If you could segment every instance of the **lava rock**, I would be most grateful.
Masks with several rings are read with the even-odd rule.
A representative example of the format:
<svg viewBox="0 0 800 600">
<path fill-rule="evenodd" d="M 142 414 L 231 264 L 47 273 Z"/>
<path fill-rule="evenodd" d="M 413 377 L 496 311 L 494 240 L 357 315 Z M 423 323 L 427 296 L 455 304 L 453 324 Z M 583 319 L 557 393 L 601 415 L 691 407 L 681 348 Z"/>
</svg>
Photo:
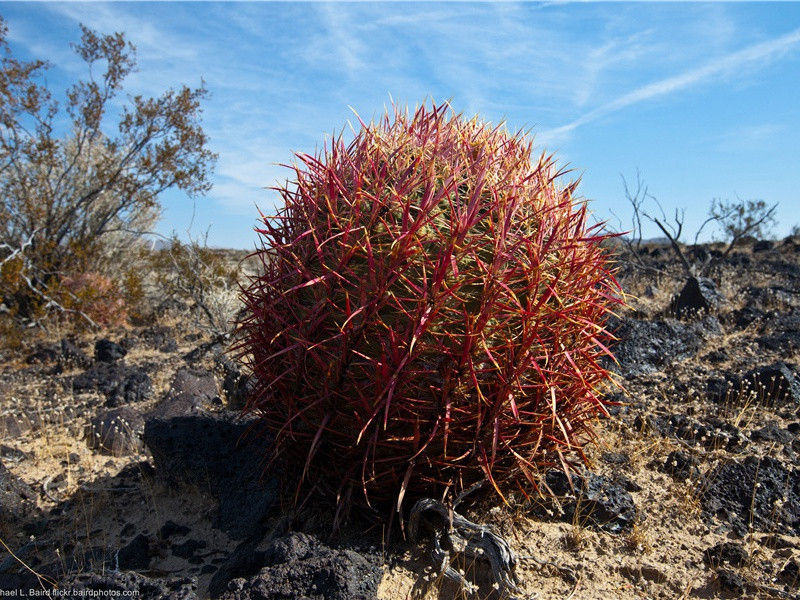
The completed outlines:
<svg viewBox="0 0 800 600">
<path fill-rule="evenodd" d="M 671 436 L 684 440 L 692 445 L 699 444 L 710 449 L 718 449 L 737 450 L 746 447 L 749 441 L 739 429 L 730 423 L 714 417 L 707 417 L 705 424 L 685 414 L 673 414 L 641 417 L 637 417 L 633 425 L 641 430 L 646 425 L 651 429 L 666 437 Z"/>
<path fill-rule="evenodd" d="M 31 457 L 31 455 L 23 451 L 13 447 L 5 445 L 0 445 L 0 460 L 11 463 L 18 463 Z"/>
<path fill-rule="evenodd" d="M 63 338 L 59 343 L 63 360 L 68 364 L 85 367 L 90 364 L 90 360 L 79 346 L 75 343 L 67 338 Z"/>
<path fill-rule="evenodd" d="M 262 459 L 266 454 L 266 441 L 246 435 L 252 422 L 240 419 L 238 413 L 223 411 L 217 413 L 205 413 L 167 418 L 150 417 L 146 419 L 143 439 L 153 456 L 156 470 L 166 481 L 174 483 L 207 484 L 220 503 L 215 525 L 233 537 L 240 539 L 248 535 L 274 505 L 277 494 L 276 480 L 262 478 Z"/>
<path fill-rule="evenodd" d="M 190 528 L 186 526 L 180 525 L 171 520 L 167 520 L 159 531 L 159 536 L 162 540 L 166 540 L 173 536 L 180 536 L 188 534 L 190 532 Z"/>
<path fill-rule="evenodd" d="M 0 572 L 0 591 L 8 592 L 15 594 L 19 594 L 19 597 L 26 597 L 22 594 L 27 594 L 27 591 L 32 589 L 39 590 L 39 578 L 33 573 L 29 571 L 24 571 L 17 573 L 8 573 Z M 6 597 L 14 597 L 12 594 Z"/>
<path fill-rule="evenodd" d="M 742 595 L 746 592 L 746 581 L 740 574 L 728 569 L 719 569 L 717 573 L 716 583 L 720 591 L 728 597 L 738 597 Z"/>
<path fill-rule="evenodd" d="M 745 384 L 757 394 L 758 399 L 769 405 L 780 405 L 791 404 L 800 407 L 800 380 L 792 369 L 784 362 L 777 362 L 771 365 L 755 368 L 744 375 L 742 379 Z"/>
<path fill-rule="evenodd" d="M 706 565 L 713 568 L 717 568 L 726 564 L 736 567 L 741 567 L 745 566 L 749 558 L 747 551 L 741 544 L 733 542 L 723 542 L 705 550 L 703 554 L 703 559 Z"/>
<path fill-rule="evenodd" d="M 750 433 L 750 437 L 754 441 L 776 442 L 780 444 L 790 444 L 794 441 L 795 435 L 787 429 L 780 428 L 776 422 L 770 421 L 767 425 Z"/>
<path fill-rule="evenodd" d="M 207 547 L 207 543 L 201 540 L 189 539 L 180 544 L 174 544 L 170 547 L 174 555 L 184 559 L 190 559 L 196 556 L 197 551 Z"/>
<path fill-rule="evenodd" d="M 778 352 L 789 353 L 800 349 L 800 312 L 796 311 L 789 314 L 783 312 L 768 320 L 762 328 L 764 334 L 755 338 L 755 340 L 761 348 Z"/>
<path fill-rule="evenodd" d="M 36 494 L 30 486 L 13 474 L 0 461 L 0 524 L 11 523 L 19 519 L 27 516 L 34 509 L 36 500 Z"/>
<path fill-rule="evenodd" d="M 94 358 L 98 361 L 108 363 L 112 363 L 122 358 L 127 354 L 127 350 L 119 344 L 107 339 L 100 339 L 95 343 L 94 350 Z"/>
<path fill-rule="evenodd" d="M 758 402 L 770 406 L 780 406 L 787 405 L 800 406 L 800 378 L 796 375 L 795 370 L 785 363 L 780 361 L 770 365 L 757 367 L 740 376 L 728 373 L 723 376 L 714 376 L 708 379 L 706 385 L 706 394 L 709 399 L 716 402 L 735 403 L 743 404 L 754 399 Z"/>
<path fill-rule="evenodd" d="M 792 558 L 787 561 L 785 565 L 778 575 L 779 580 L 783 583 L 791 587 L 798 587 L 800 584 L 800 566 L 797 559 Z"/>
<path fill-rule="evenodd" d="M 32 412 L 27 413 L 17 413 L 0 415 L 0 438 L 9 439 L 15 439 L 30 431 L 37 429 L 41 426 L 41 420 L 39 416 Z"/>
<path fill-rule="evenodd" d="M 197 582 L 195 578 L 169 578 L 159 579 L 146 577 L 135 572 L 107 571 L 101 573 L 85 573 L 69 576 L 62 581 L 61 588 L 71 590 L 73 596 L 98 597 L 135 597 L 150 600 L 198 600 L 197 589 Z"/>
<path fill-rule="evenodd" d="M 730 375 L 713 375 L 706 380 L 706 384 L 705 395 L 708 400 L 718 403 L 729 403 L 734 401 L 739 394 L 741 384 L 739 379 Z"/>
<path fill-rule="evenodd" d="M 671 301 L 669 313 L 680 318 L 690 317 L 715 311 L 722 305 L 723 299 L 719 293 L 714 282 L 706 278 L 689 277 L 680 293 Z"/>
<path fill-rule="evenodd" d="M 178 370 L 166 395 L 148 415 L 148 418 L 164 419 L 186 415 L 202 411 L 205 404 L 212 402 L 217 398 L 217 386 L 214 375 L 190 369 L 183 368 Z"/>
<path fill-rule="evenodd" d="M 706 317 L 702 322 L 685 323 L 670 319 L 656 321 L 629 319 L 623 321 L 612 330 L 618 341 L 612 350 L 619 364 L 615 368 L 625 377 L 654 373 L 667 365 L 696 355 L 706 339 L 711 336 L 720 334 L 722 330 L 718 321 L 712 317 Z"/>
<path fill-rule="evenodd" d="M 178 349 L 178 344 L 173 334 L 173 330 L 166 326 L 160 326 L 156 325 L 142 330 L 139 334 L 139 338 L 152 348 L 164 353 L 175 353 Z"/>
<path fill-rule="evenodd" d="M 65 364 L 81 366 L 87 366 L 90 362 L 83 351 L 72 341 L 67 338 L 64 338 L 57 343 L 51 344 L 40 344 L 26 359 L 27 364 L 41 364 L 53 362 L 57 362 Z"/>
<path fill-rule="evenodd" d="M 92 419 L 86 430 L 86 438 L 88 446 L 105 454 L 110 454 L 114 456 L 123 456 L 141 452 L 143 448 L 141 437 L 144 427 L 144 420 L 139 412 L 129 407 L 124 406 L 105 411 Z"/>
<path fill-rule="evenodd" d="M 755 322 L 763 320 L 767 314 L 766 312 L 758 308 L 751 306 L 747 306 L 740 309 L 737 309 L 733 311 L 726 316 L 725 321 L 729 323 L 737 329 L 741 330 L 746 328 Z"/>
<path fill-rule="evenodd" d="M 311 536 L 301 533 L 295 533 L 276 540 L 265 550 L 263 567 L 252 577 L 235 579 L 229 582 L 227 591 L 222 595 L 223 600 L 260 600 L 271 598 L 286 600 L 372 600 L 377 598 L 377 589 L 382 576 L 379 557 L 375 552 L 367 554 L 358 552 L 352 549 L 330 548 Z"/>
<path fill-rule="evenodd" d="M 700 497 L 704 518 L 711 523 L 715 517 L 738 535 L 743 536 L 748 533 L 751 524 L 754 530 L 769 532 L 775 531 L 790 532 L 800 536 L 800 472 L 789 470 L 777 460 L 771 457 L 758 458 L 751 455 L 744 460 L 727 462 L 711 470 L 705 475 L 701 487 Z"/>
<path fill-rule="evenodd" d="M 682 481 L 699 479 L 700 473 L 697 459 L 686 453 L 681 451 L 674 451 L 669 454 L 664 463 L 660 468 L 661 471 L 670 475 L 676 479 Z"/>
<path fill-rule="evenodd" d="M 145 371 L 139 368 L 115 363 L 107 363 L 99 362 L 83 373 L 73 378 L 72 384 L 73 392 L 82 393 L 96 391 L 102 393 L 106 399 L 106 406 L 114 407 L 129 403 L 143 401 L 149 398 L 152 393 L 152 384 L 150 378 Z"/>
<path fill-rule="evenodd" d="M 601 460 L 608 464 L 620 466 L 630 466 L 630 457 L 627 453 L 619 452 L 604 452 L 601 456 Z"/>
<path fill-rule="evenodd" d="M 729 359 L 730 357 L 726 349 L 722 348 L 718 348 L 710 352 L 702 357 L 703 360 L 710 363 L 715 364 L 723 362 Z"/>
<path fill-rule="evenodd" d="M 253 383 L 251 377 L 244 373 L 238 365 L 223 355 L 216 356 L 216 362 L 224 374 L 222 388 L 229 408 L 237 410 L 244 407 L 247 399 L 253 388 Z"/>
<path fill-rule="evenodd" d="M 39 344 L 33 352 L 26 357 L 25 362 L 28 364 L 44 364 L 56 361 L 60 355 L 59 347 L 55 344 Z"/>
<path fill-rule="evenodd" d="M 148 568 L 152 555 L 151 544 L 149 538 L 143 534 L 139 534 L 125 546 L 119 550 L 115 558 L 116 562 L 115 567 L 120 570 L 131 570 L 142 571 Z"/>
<path fill-rule="evenodd" d="M 593 525 L 611 533 L 619 533 L 631 529 L 636 521 L 637 515 L 636 507 L 630 494 L 621 484 L 606 477 L 589 473 L 584 476 L 574 474 L 569 477 L 562 471 L 550 469 L 545 476 L 546 484 L 558 499 L 562 511 L 561 519 L 568 522 L 578 522 L 585 525 Z"/>
</svg>

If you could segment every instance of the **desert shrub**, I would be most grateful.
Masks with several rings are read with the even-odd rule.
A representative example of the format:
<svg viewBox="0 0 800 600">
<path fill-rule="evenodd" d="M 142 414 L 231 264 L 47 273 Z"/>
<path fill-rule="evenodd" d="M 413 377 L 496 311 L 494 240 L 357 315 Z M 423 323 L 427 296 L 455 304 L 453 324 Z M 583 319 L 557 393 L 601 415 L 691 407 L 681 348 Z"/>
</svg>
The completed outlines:
<svg viewBox="0 0 800 600">
<path fill-rule="evenodd" d="M 160 298 L 162 304 L 170 304 L 173 310 L 190 316 L 199 329 L 215 337 L 228 337 L 231 333 L 237 312 L 242 307 L 239 295 L 239 269 L 236 263 L 226 260 L 225 251 L 209 248 L 204 239 L 190 239 L 185 242 L 173 235 L 165 247 L 152 253 L 149 263 L 155 275 L 156 286 L 152 289 Z"/>
<path fill-rule="evenodd" d="M 735 244 L 746 237 L 761 239 L 771 236 L 772 229 L 777 223 L 775 216 L 777 205 L 769 205 L 766 201 L 759 199 L 738 199 L 734 201 L 718 199 L 714 199 L 709 209 L 708 221 L 716 222 L 723 234 L 723 239 L 731 244 Z"/>
<path fill-rule="evenodd" d="M 286 204 L 276 217 L 261 220 L 263 275 L 254 278 L 242 296 L 247 309 L 239 325 L 240 349 L 253 374 L 254 391 L 247 405 L 274 439 L 273 457 L 283 457 L 300 493 L 303 489 L 337 500 L 341 509 L 353 502 L 375 507 L 400 506 L 404 498 L 458 492 L 484 481 L 504 497 L 512 490 L 535 493 L 542 468 L 569 468 L 581 462 L 582 446 L 592 437 L 591 420 L 605 411 L 602 391 L 610 376 L 601 364 L 609 337 L 603 319 L 621 297 L 596 226 L 587 225 L 587 205 L 574 197 L 575 182 L 564 182 L 551 156 L 534 156 L 527 136 L 448 113 L 446 106 L 421 107 L 412 115 L 398 111 L 360 129 L 350 143 L 338 138 L 316 156 L 299 155 L 293 180 L 278 190 Z"/>
<path fill-rule="evenodd" d="M 132 96 L 128 102 L 119 102 L 125 78 L 136 68 L 135 50 L 122 34 L 100 35 L 82 26 L 82 40 L 73 48 L 87 66 L 88 76 L 70 87 L 63 102 L 56 102 L 44 76 L 47 65 L 44 61 L 25 62 L 15 59 L 7 42 L 7 27 L 0 18 L 0 207 L 0 261 L 3 265 L 0 294 L 6 317 L 22 325 L 36 324 L 53 312 L 81 318 L 92 325 L 92 306 L 83 306 L 81 299 L 93 304 L 107 292 L 106 277 L 120 285 L 119 274 L 129 268 L 142 234 L 152 228 L 160 213 L 159 194 L 168 188 L 179 188 L 190 194 L 200 194 L 210 189 L 208 175 L 215 157 L 206 147 L 207 139 L 199 123 L 204 87 L 171 89 L 156 97 Z M 78 295 L 72 289 L 83 272 L 100 285 L 98 289 L 88 292 L 86 278 Z"/>
</svg>

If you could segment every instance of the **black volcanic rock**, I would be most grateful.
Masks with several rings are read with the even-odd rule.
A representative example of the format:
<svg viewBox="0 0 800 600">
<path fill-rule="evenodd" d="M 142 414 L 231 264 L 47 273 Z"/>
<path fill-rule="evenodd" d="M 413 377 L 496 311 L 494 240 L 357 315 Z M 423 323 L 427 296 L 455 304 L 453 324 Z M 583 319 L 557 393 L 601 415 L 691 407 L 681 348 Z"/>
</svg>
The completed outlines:
<svg viewBox="0 0 800 600">
<path fill-rule="evenodd" d="M 567 522 L 578 522 L 582 525 L 591 525 L 612 533 L 618 533 L 629 530 L 633 527 L 637 517 L 637 512 L 633 499 L 622 482 L 589 473 L 584 476 L 573 474 L 569 477 L 562 471 L 553 469 L 547 472 L 545 479 L 547 485 L 557 498 L 561 511 L 560 519 Z M 551 507 L 534 505 L 534 511 L 552 511 Z"/>
<path fill-rule="evenodd" d="M 703 321 L 687 323 L 671 319 L 653 321 L 636 319 L 626 319 L 613 328 L 612 332 L 619 339 L 612 349 L 619 365 L 611 367 L 618 369 L 621 374 L 626 377 L 652 373 L 672 363 L 694 356 L 708 338 L 721 333 L 720 323 L 713 317 L 706 317 Z"/>
<path fill-rule="evenodd" d="M 69 576 L 61 582 L 61 588 L 71 590 L 72 596 L 88 597 L 130 597 L 151 600 L 198 600 L 196 579 L 181 577 L 159 579 L 146 577 L 135 572 L 126 572 L 110 570 L 102 573 L 85 573 Z"/>
<path fill-rule="evenodd" d="M 222 600 L 373 600 L 377 598 L 378 585 L 382 577 L 379 554 L 375 552 L 366 553 L 347 548 L 333 548 L 327 546 L 312 536 L 301 533 L 294 533 L 285 537 L 277 539 L 268 546 L 263 554 L 263 565 L 257 573 L 248 577 L 240 577 L 228 582 L 227 590 L 222 596 Z"/>
<path fill-rule="evenodd" d="M 267 455 L 266 443 L 258 438 L 247 435 L 251 422 L 240 419 L 238 413 L 222 411 L 163 418 L 152 416 L 146 419 L 143 439 L 153 456 L 157 473 L 169 482 L 208 486 L 220 503 L 215 525 L 233 537 L 240 539 L 252 533 L 254 528 L 274 505 L 277 495 L 277 483 L 272 479 L 262 477 L 263 458 Z"/>
<path fill-rule="evenodd" d="M 708 521 L 719 520 L 738 535 L 744 536 L 751 526 L 757 531 L 789 533 L 793 535 L 800 535 L 800 472 L 790 470 L 775 458 L 768 457 L 760 458 L 751 456 L 742 461 L 730 461 L 715 468 L 705 474 L 700 490 L 700 497 L 704 516 Z"/>
<path fill-rule="evenodd" d="M 86 430 L 86 438 L 88 446 L 103 453 L 120 456 L 141 452 L 143 448 L 141 437 L 144 426 L 144 419 L 138 411 L 126 406 L 122 406 L 102 412 L 92 419 Z"/>
<path fill-rule="evenodd" d="M 13 474 L 0 461 L 0 523 L 11 523 L 18 519 L 22 518 L 29 514 L 35 506 L 37 496 L 31 487 Z"/>
<path fill-rule="evenodd" d="M 119 344 L 107 339 L 100 339 L 95 343 L 94 350 L 94 356 L 97 361 L 108 363 L 112 363 L 122 358 L 127 354 L 127 350 Z"/>
<path fill-rule="evenodd" d="M 106 406 L 113 407 L 148 399 L 152 393 L 152 386 L 150 378 L 145 371 L 137 367 L 113 363 L 98 362 L 85 372 L 73 378 L 72 385 L 74 393 L 83 393 L 93 391 L 98 391 L 106 397 Z"/>
<path fill-rule="evenodd" d="M 777 362 L 770 365 L 756 368 L 746 373 L 742 379 L 756 393 L 759 400 L 771 405 L 781 405 L 788 404 L 800 406 L 800 380 L 793 369 L 783 362 Z"/>
<path fill-rule="evenodd" d="M 660 469 L 661 471 L 670 475 L 676 479 L 681 481 L 692 480 L 699 478 L 700 473 L 697 460 L 686 452 L 678 451 L 673 451 L 667 457 Z"/>
<path fill-rule="evenodd" d="M 673 414 L 671 415 L 648 415 L 644 417 L 638 416 L 634 423 L 635 427 L 642 429 L 646 426 L 664 436 L 671 436 L 684 440 L 692 445 L 698 444 L 711 449 L 718 449 L 737 450 L 746 447 L 749 443 L 747 438 L 737 427 L 723 420 L 713 417 L 706 417 L 703 422 L 685 414 Z"/>
<path fill-rule="evenodd" d="M 724 565 L 730 565 L 736 567 L 741 567 L 745 566 L 749 558 L 749 556 L 742 544 L 734 542 L 723 542 L 705 550 L 703 554 L 703 559 L 706 564 L 714 569 Z"/>
<path fill-rule="evenodd" d="M 162 419 L 182 416 L 202 412 L 205 405 L 214 401 L 217 397 L 217 386 L 215 378 L 212 374 L 187 368 L 183 368 L 178 370 L 166 395 L 148 414 L 148 418 L 157 418 Z"/>
<path fill-rule="evenodd" d="M 139 534 L 125 546 L 120 549 L 115 558 L 117 563 L 115 567 L 121 570 L 131 570 L 142 571 L 147 569 L 152 555 L 150 540 L 145 535 Z"/>
<path fill-rule="evenodd" d="M 689 277 L 679 294 L 672 300 L 669 313 L 680 318 L 684 318 L 715 311 L 723 304 L 723 298 L 719 293 L 714 282 L 706 278 Z"/>
</svg>

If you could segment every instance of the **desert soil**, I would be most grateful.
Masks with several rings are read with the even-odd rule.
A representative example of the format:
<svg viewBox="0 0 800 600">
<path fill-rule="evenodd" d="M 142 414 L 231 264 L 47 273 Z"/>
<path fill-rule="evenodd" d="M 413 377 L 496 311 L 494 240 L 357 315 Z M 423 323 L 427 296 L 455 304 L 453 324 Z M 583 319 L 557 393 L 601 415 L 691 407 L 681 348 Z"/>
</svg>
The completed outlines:
<svg viewBox="0 0 800 600">
<path fill-rule="evenodd" d="M 247 425 L 237 420 L 246 376 L 189 321 L 166 317 L 159 323 L 78 335 L 31 335 L 23 349 L 3 354 L 0 370 L 0 590 L 48 589 L 54 581 L 63 589 L 136 590 L 143 598 L 309 598 L 450 599 L 470 596 L 440 573 L 430 554 L 430 542 L 385 541 L 381 528 L 359 529 L 356 524 L 338 536 L 329 537 L 329 513 L 310 510 L 291 515 L 274 482 L 257 474 L 258 444 L 236 444 Z M 640 266 L 621 261 L 619 275 L 630 305 L 610 324 L 618 335 L 616 372 L 623 389 L 614 393 L 611 416 L 597 422 L 597 443 L 589 447 L 587 471 L 556 501 L 516 499 L 509 508 L 480 493 L 460 509 L 467 518 L 490 526 L 510 543 L 517 557 L 518 597 L 547 599 L 682 598 L 800 598 L 800 238 L 774 242 L 747 242 L 714 267 L 693 298 L 688 290 L 682 301 L 708 304 L 704 311 L 676 311 L 675 298 L 688 282 L 667 246 L 649 246 L 640 251 Z M 478 584 L 477 598 L 499 597 L 483 561 L 461 561 L 453 554 L 454 565 Z M 697 265 L 720 250 L 715 246 L 686 250 Z"/>
</svg>

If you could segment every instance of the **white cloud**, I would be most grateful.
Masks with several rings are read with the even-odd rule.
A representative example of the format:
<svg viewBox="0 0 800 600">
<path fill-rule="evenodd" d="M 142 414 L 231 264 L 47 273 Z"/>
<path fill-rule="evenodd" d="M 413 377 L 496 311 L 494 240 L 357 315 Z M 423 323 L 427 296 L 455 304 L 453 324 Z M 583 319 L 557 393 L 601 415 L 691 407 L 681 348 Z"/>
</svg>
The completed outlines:
<svg viewBox="0 0 800 600">
<path fill-rule="evenodd" d="M 578 127 L 594 121 L 601 117 L 647 100 L 674 93 L 715 78 L 736 72 L 755 63 L 780 58 L 800 43 L 800 28 L 782 36 L 750 46 L 674 76 L 665 78 L 640 87 L 592 110 L 565 125 L 542 132 L 539 136 L 550 142 L 562 139 Z"/>
</svg>

